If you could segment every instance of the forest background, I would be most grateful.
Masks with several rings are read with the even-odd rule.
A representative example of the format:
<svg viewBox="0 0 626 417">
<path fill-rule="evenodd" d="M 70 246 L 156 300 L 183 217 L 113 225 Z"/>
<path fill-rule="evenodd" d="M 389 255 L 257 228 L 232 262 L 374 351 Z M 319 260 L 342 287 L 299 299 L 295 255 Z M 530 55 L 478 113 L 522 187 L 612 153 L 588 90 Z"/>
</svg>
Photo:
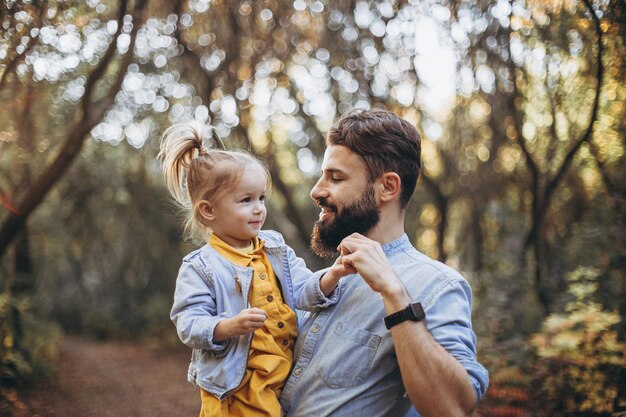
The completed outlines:
<svg viewBox="0 0 626 417">
<path fill-rule="evenodd" d="M 308 241 L 317 210 L 307 194 L 318 175 L 327 130 L 338 116 L 353 108 L 386 108 L 407 119 L 422 132 L 423 172 L 407 214 L 407 231 L 412 242 L 425 253 L 461 270 L 474 290 L 474 320 L 480 359 L 490 371 L 491 387 L 482 408 L 484 415 L 623 416 L 626 409 L 626 163 L 625 7 L 623 1 L 561 0 L 296 1 L 152 0 L 2 0 L 0 20 L 0 401 L 34 379 L 53 374 L 57 345 L 63 334 L 78 334 L 101 339 L 143 339 L 165 345 L 178 343 L 168 316 L 179 262 L 194 246 L 182 239 L 180 214 L 167 194 L 156 157 L 161 133 L 168 125 L 196 118 L 212 125 L 227 147 L 247 149 L 267 161 L 274 181 L 266 227 L 278 230 L 314 270 L 325 263 L 309 254 Z"/>
</svg>

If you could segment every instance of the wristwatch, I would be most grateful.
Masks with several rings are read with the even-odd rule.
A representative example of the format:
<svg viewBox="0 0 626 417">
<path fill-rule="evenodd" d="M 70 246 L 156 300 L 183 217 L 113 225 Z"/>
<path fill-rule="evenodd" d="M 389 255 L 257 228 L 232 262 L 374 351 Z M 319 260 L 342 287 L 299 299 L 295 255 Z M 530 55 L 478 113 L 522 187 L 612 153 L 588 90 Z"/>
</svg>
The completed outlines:
<svg viewBox="0 0 626 417">
<path fill-rule="evenodd" d="M 384 318 L 384 322 L 387 329 L 390 329 L 394 326 L 403 322 L 408 321 L 420 321 L 424 319 L 425 315 L 424 311 L 420 302 L 416 302 L 408 305 L 405 309 L 396 312 L 389 315 Z"/>
</svg>

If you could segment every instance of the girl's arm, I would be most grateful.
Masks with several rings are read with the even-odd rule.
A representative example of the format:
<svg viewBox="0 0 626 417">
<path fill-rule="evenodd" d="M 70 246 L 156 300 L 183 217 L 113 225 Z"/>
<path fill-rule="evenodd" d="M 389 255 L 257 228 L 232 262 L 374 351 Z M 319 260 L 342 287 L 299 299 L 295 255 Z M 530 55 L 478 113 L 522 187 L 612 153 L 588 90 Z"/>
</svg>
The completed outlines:
<svg viewBox="0 0 626 417">
<path fill-rule="evenodd" d="M 320 279 L 320 284 L 319 282 L 320 289 L 326 298 L 333 292 L 341 278 L 347 275 L 355 273 L 354 269 L 350 267 L 345 267 L 342 262 L 341 256 L 336 259 L 334 264 L 324 273 Z"/>
<path fill-rule="evenodd" d="M 313 273 L 307 268 L 305 263 L 301 258 L 297 257 L 292 248 L 286 246 L 289 265 L 291 274 L 295 307 L 302 310 L 311 311 L 321 308 L 325 308 L 336 303 L 339 298 L 338 283 L 341 277 L 351 272 L 343 270 L 343 266 L 339 260 L 329 269 L 320 271 Z"/>
<path fill-rule="evenodd" d="M 216 307 L 214 289 L 209 285 L 210 279 L 202 269 L 193 265 L 191 260 L 185 259 L 181 265 L 177 279 L 173 305 L 170 316 L 176 327 L 179 338 L 186 345 L 192 348 L 219 351 L 225 349 L 228 343 L 214 339 L 215 329 L 220 322 L 229 317 L 226 313 L 218 312 Z"/>
</svg>

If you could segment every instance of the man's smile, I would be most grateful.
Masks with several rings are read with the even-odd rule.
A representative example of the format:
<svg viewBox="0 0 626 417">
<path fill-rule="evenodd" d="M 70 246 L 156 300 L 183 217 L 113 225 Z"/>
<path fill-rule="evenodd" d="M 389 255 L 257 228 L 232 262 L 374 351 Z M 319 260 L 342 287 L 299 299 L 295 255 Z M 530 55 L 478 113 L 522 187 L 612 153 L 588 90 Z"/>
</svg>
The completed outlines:
<svg viewBox="0 0 626 417">
<path fill-rule="evenodd" d="M 319 215 L 319 220 L 322 221 L 330 217 L 337 211 L 337 207 L 334 205 L 327 202 L 323 200 L 319 200 L 321 201 L 318 201 L 318 206 L 320 207 L 321 211 Z"/>
</svg>

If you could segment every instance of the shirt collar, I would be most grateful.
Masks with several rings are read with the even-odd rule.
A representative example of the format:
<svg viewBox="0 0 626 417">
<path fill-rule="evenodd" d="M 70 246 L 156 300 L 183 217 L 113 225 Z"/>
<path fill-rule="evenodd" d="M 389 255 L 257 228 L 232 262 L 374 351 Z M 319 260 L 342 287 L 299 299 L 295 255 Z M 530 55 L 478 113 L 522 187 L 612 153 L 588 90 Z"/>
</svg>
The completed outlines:
<svg viewBox="0 0 626 417">
<path fill-rule="evenodd" d="M 382 249 L 386 256 L 388 257 L 407 248 L 407 247 L 412 246 L 406 233 L 404 233 L 401 237 L 395 240 L 382 245 Z"/>
<path fill-rule="evenodd" d="M 212 234 L 209 241 L 210 246 L 214 248 L 217 252 L 229 261 L 240 266 L 247 266 L 254 260 L 259 258 L 264 247 L 265 242 L 257 237 L 253 239 L 254 248 L 252 252 L 245 253 L 232 247 L 221 239 L 216 234 Z"/>
</svg>

